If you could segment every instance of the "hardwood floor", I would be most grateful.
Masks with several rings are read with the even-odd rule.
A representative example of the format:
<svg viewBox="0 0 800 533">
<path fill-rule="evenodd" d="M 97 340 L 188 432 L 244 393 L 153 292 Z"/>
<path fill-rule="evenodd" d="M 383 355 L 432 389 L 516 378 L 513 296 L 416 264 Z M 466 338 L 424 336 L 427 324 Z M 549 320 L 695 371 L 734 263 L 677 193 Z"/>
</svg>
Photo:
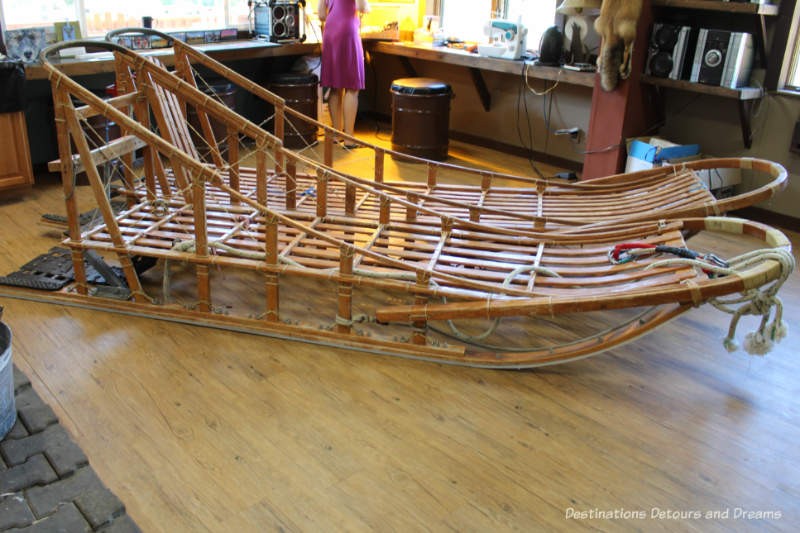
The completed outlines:
<svg viewBox="0 0 800 533">
<path fill-rule="evenodd" d="M 726 352 L 721 343 L 730 318 L 705 305 L 623 348 L 573 363 L 530 371 L 491 371 L 433 364 L 159 321 L 0 297 L 5 321 L 14 332 L 14 359 L 87 455 L 103 482 L 120 497 L 143 531 L 481 531 L 605 530 L 610 531 L 795 531 L 800 518 L 800 382 L 795 363 L 800 325 L 800 275 L 794 273 L 782 292 L 790 334 L 765 358 Z M 38 224 L 39 215 L 64 211 L 59 181 L 41 177 L 34 188 L 0 199 L 0 273 L 7 273 L 58 243 L 59 233 Z M 511 172 L 531 173 L 527 161 L 453 142 L 451 150 L 459 161 L 479 162 Z M 653 512 L 729 511 L 729 519 L 651 518 Z M 569 510 L 588 513 L 645 512 L 645 519 L 566 519 Z M 780 519 L 735 519 L 737 512 L 780 512 Z M 82 207 L 90 208 L 88 186 L 77 188 Z M 739 339 L 756 324 L 752 317 L 740 326 Z M 734 254 L 739 244 L 728 240 L 724 250 Z M 793 243 L 800 244 L 800 234 L 790 233 Z"/>
</svg>

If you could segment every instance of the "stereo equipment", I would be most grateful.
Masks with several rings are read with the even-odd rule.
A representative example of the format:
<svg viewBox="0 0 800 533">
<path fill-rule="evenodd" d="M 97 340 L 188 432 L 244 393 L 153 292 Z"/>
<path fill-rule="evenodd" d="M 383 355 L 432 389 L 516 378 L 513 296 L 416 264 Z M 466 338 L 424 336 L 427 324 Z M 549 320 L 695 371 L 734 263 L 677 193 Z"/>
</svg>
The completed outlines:
<svg viewBox="0 0 800 533">
<path fill-rule="evenodd" d="M 250 4 L 251 10 L 252 30 L 256 38 L 284 43 L 305 41 L 306 36 L 303 32 L 305 25 L 305 12 L 306 0 L 295 1 L 291 0 L 263 0 Z"/>
<path fill-rule="evenodd" d="M 271 18 L 270 25 L 271 29 L 270 36 L 270 41 L 275 42 L 304 42 L 307 36 L 303 32 L 305 25 L 305 0 L 296 1 L 282 0 L 272 0 L 269 2 L 271 13 Z"/>
<path fill-rule="evenodd" d="M 690 81 L 711 85 L 733 88 L 741 87 L 747 84 L 751 73 L 754 55 L 753 39 L 751 34 L 747 33 L 721 30 L 699 29 L 697 42 Z"/>
<path fill-rule="evenodd" d="M 652 76 L 677 80 L 682 79 L 688 79 L 694 55 L 693 53 L 697 37 L 697 30 L 687 26 L 682 26 L 660 23 L 654 23 L 651 32 L 645 73 Z"/>
</svg>

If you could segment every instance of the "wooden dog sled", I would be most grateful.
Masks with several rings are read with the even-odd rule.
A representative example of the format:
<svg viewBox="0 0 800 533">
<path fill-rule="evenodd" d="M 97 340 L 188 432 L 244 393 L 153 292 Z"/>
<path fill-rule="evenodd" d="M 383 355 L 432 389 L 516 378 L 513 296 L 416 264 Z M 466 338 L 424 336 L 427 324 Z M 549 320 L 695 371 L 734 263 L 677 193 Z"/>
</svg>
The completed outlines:
<svg viewBox="0 0 800 533">
<path fill-rule="evenodd" d="M 281 145 L 281 120 L 289 111 L 276 99 L 276 137 L 196 89 L 195 84 L 120 46 L 101 45 L 114 53 L 121 96 L 104 102 L 44 60 L 53 89 L 65 197 L 76 282 L 66 290 L 45 296 L 10 288 L 4 294 L 375 352 L 480 367 L 520 368 L 564 362 L 591 355 L 628 342 L 697 305 L 710 302 L 735 314 L 726 343 L 731 349 L 739 315 L 761 313 L 763 323 L 748 342 L 752 352 L 762 352 L 783 334 L 778 290 L 795 265 L 787 238 L 775 229 L 739 219 L 683 217 L 683 213 L 718 211 L 742 201 L 713 203 L 705 197 L 683 201 L 679 195 L 660 208 L 648 203 L 649 215 L 550 217 L 543 215 L 549 187 L 544 181 L 482 173 L 476 190 L 449 188 L 435 179 L 441 166 L 426 162 L 430 179 L 419 190 L 412 184 L 382 183 L 382 166 L 376 154 L 375 182 L 339 172 L 330 160 L 321 162 Z M 256 166 L 250 171 L 239 165 L 236 143 L 227 162 L 203 163 L 189 145 L 182 107 L 193 106 L 204 121 L 210 116 L 226 126 L 229 139 L 252 139 Z M 683 233 L 715 231 L 758 238 L 767 248 L 724 263 L 709 253 L 687 252 Z M 553 188 L 578 199 L 598 194 L 611 211 L 614 198 L 622 202 L 624 188 L 653 197 L 652 183 L 667 179 L 649 172 L 603 179 L 594 188 L 562 183 Z M 532 215 L 528 206 L 509 209 L 452 202 L 441 191 L 478 192 L 486 204 L 500 179 L 521 180 L 537 209 Z M 87 284 L 82 257 L 86 249 L 117 257 L 126 278 L 127 293 L 108 295 Z M 96 165 L 113 157 L 122 159 L 128 209 L 115 217 Z M 73 181 L 78 168 L 87 173 L 103 223 L 82 233 L 78 223 Z M 579 331 L 579 337 L 532 345 L 554 320 L 571 313 L 587 316 L 594 312 L 614 315 L 614 324 L 588 331 L 591 320 L 570 320 L 559 327 Z M 123 138 L 93 150 L 81 122 L 98 113 L 121 125 Z M 770 162 L 736 160 L 775 177 L 772 184 L 749 199 L 772 192 L 785 182 L 785 171 Z M 159 267 L 140 275 L 132 265 L 135 255 L 160 259 Z M 132 150 L 144 150 L 144 178 L 138 183 L 130 162 Z M 492 321 L 488 331 L 464 334 L 462 319 Z M 331 153 L 333 132 L 326 129 L 324 153 Z M 502 347 L 492 344 L 495 336 L 504 338 Z M 70 141 L 77 147 L 78 157 L 71 155 Z"/>
</svg>

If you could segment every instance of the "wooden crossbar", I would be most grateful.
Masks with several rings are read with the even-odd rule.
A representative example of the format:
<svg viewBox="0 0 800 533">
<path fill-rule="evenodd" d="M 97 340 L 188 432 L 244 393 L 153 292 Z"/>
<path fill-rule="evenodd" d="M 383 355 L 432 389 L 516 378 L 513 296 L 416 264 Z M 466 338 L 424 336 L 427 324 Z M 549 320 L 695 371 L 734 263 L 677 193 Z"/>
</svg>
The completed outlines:
<svg viewBox="0 0 800 533">
<path fill-rule="evenodd" d="M 116 108 L 121 109 L 128 107 L 134 104 L 136 99 L 138 96 L 135 92 L 103 100 L 105 104 Z M 76 108 L 76 112 L 80 120 L 81 119 L 86 119 L 103 114 L 102 110 L 90 105 L 86 105 Z"/>
<path fill-rule="evenodd" d="M 93 165 L 98 166 L 118 158 L 125 154 L 130 153 L 145 146 L 146 142 L 132 135 L 128 135 L 111 141 L 105 145 L 91 150 L 90 152 Z M 77 174 L 85 171 L 84 163 L 79 154 L 73 154 L 71 157 L 71 164 Z M 52 172 L 57 172 L 61 170 L 61 158 L 48 162 L 48 170 Z"/>
</svg>

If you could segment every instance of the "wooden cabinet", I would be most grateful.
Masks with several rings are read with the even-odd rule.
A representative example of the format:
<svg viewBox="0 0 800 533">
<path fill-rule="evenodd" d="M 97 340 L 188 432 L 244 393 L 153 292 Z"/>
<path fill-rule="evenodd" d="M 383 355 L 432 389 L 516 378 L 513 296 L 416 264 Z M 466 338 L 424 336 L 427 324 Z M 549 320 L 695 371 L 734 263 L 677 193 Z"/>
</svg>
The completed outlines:
<svg viewBox="0 0 800 533">
<path fill-rule="evenodd" d="M 25 117 L 23 112 L 0 113 L 0 190 L 23 186 L 28 186 L 34 183 Z"/>
</svg>

